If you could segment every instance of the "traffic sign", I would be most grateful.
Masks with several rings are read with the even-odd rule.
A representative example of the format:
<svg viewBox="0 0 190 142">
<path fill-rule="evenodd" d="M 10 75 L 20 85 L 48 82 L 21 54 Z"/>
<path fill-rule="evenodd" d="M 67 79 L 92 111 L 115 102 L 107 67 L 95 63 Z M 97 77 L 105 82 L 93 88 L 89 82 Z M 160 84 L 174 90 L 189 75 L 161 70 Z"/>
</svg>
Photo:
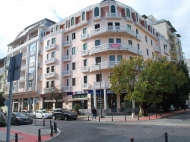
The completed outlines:
<svg viewBox="0 0 190 142">
<path fill-rule="evenodd" d="M 34 98 L 34 102 L 35 104 L 40 102 L 39 101 L 37 98 L 36 98 Z"/>
<path fill-rule="evenodd" d="M 27 102 L 28 105 L 31 105 L 32 103 L 32 99 L 28 99 Z"/>
</svg>

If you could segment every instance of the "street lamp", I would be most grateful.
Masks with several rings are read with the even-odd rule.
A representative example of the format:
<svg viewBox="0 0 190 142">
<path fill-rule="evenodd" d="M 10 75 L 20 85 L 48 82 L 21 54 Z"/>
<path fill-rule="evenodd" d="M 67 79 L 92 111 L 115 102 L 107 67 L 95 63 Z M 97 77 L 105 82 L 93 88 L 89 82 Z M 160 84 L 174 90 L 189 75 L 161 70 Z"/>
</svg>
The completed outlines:
<svg viewBox="0 0 190 142">
<path fill-rule="evenodd" d="M 102 118 L 103 118 L 102 113 L 102 102 L 101 93 L 101 83 L 102 79 L 101 70 L 101 62 L 99 58 L 99 62 L 100 61 L 98 64 L 98 58 L 96 58 L 96 65 L 100 64 L 99 65 L 100 77 L 101 77 L 100 84 L 100 88 L 99 101 L 98 99 L 99 103 L 100 104 L 101 104 L 101 106 L 100 106 L 101 108 L 101 115 L 100 113 L 101 117 Z M 100 100 L 101 102 L 101 103 L 100 103 Z"/>
</svg>

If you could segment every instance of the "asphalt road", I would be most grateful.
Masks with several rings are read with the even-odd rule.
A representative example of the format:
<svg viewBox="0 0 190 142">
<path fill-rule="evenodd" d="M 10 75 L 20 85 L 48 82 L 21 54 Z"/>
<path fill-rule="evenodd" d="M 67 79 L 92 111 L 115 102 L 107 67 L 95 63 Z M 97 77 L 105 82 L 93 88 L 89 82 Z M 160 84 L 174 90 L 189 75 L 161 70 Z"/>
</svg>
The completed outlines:
<svg viewBox="0 0 190 142">
<path fill-rule="evenodd" d="M 148 121 L 126 122 L 104 122 L 84 121 L 80 120 L 76 121 L 72 121 L 56 120 L 58 127 L 62 132 L 59 136 L 51 140 L 51 142 L 92 142 L 130 142 L 130 138 L 134 138 L 134 142 L 165 142 L 164 132 L 168 132 L 168 142 L 190 142 L 190 112 L 186 112 L 184 113 L 160 119 Z M 39 124 L 41 120 L 38 120 Z"/>
</svg>

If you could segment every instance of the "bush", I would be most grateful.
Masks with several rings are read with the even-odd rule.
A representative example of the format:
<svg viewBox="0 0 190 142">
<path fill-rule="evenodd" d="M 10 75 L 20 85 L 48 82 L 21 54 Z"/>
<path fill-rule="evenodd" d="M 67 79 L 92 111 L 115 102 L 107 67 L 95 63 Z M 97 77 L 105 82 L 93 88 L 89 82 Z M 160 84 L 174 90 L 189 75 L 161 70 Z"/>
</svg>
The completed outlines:
<svg viewBox="0 0 190 142">
<path fill-rule="evenodd" d="M 80 106 L 78 105 L 80 104 L 75 104 L 73 107 L 73 108 L 77 113 L 78 114 Z"/>
<path fill-rule="evenodd" d="M 6 123 L 4 121 L 0 121 L 0 127 L 6 127 Z"/>
</svg>

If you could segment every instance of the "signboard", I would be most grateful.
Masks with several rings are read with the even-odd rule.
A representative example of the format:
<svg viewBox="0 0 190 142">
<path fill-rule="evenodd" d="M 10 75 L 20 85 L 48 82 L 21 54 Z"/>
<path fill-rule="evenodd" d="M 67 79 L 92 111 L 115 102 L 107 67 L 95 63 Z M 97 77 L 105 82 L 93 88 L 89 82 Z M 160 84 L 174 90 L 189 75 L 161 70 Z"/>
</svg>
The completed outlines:
<svg viewBox="0 0 190 142">
<path fill-rule="evenodd" d="M 121 44 L 117 43 L 112 44 L 110 45 L 112 49 L 113 48 L 120 48 Z"/>
<path fill-rule="evenodd" d="M 32 103 L 32 99 L 28 99 L 27 102 L 28 105 L 31 105 Z"/>
</svg>

